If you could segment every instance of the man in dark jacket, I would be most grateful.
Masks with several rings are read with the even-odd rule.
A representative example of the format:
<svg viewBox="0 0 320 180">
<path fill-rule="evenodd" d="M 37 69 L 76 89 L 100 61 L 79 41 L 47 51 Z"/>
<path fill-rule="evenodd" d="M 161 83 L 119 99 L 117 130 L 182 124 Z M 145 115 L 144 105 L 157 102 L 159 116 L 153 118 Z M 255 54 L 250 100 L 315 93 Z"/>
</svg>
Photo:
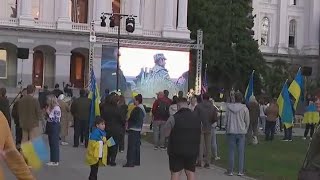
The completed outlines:
<svg viewBox="0 0 320 180">
<path fill-rule="evenodd" d="M 178 104 L 178 112 L 174 115 L 170 117 L 166 123 L 165 130 L 165 134 L 169 139 L 168 149 L 170 172 L 171 170 L 171 180 L 179 180 L 181 172 L 184 169 L 188 180 L 195 180 L 195 166 L 197 158 L 199 151 L 200 140 L 201 128 L 201 124 L 196 115 L 188 108 L 188 103 L 186 98 L 182 98 Z"/>
<path fill-rule="evenodd" d="M 201 137 L 200 150 L 198 162 L 197 166 L 202 166 L 203 158 L 203 154 L 205 157 L 204 161 L 205 163 L 204 167 L 209 169 L 209 165 L 211 158 L 211 132 L 212 124 L 217 121 L 217 110 L 213 105 L 213 103 L 209 100 L 210 98 L 208 94 L 204 94 L 202 95 L 203 101 L 196 106 L 194 111 L 198 118 L 201 122 Z M 204 147 L 206 148 L 204 151 Z"/>
<path fill-rule="evenodd" d="M 73 101 L 72 105 L 71 106 L 71 112 L 74 118 L 74 146 L 72 147 L 78 147 L 79 145 L 79 141 L 80 135 L 83 135 L 85 142 L 85 146 L 86 148 L 88 144 L 89 132 L 89 128 L 90 110 L 91 100 L 86 96 L 86 92 L 83 88 L 80 91 L 80 97 Z"/>
<path fill-rule="evenodd" d="M 47 105 L 46 100 L 47 102 L 47 97 L 50 93 L 49 89 L 48 91 L 48 87 L 49 86 L 45 85 L 42 92 L 39 92 L 39 96 L 38 98 L 40 105 L 41 109 L 47 108 L 46 107 L 46 103 Z"/>
<path fill-rule="evenodd" d="M 63 92 L 64 91 L 60 90 L 60 88 L 59 84 L 55 84 L 55 88 L 54 86 L 55 89 L 51 92 L 58 98 L 62 93 L 63 95 Z"/>
<path fill-rule="evenodd" d="M 2 111 L 2 112 L 5 116 L 8 122 L 10 129 L 11 127 L 11 119 L 10 112 L 9 101 L 6 96 L 6 88 L 0 88 L 0 111 Z"/>
</svg>

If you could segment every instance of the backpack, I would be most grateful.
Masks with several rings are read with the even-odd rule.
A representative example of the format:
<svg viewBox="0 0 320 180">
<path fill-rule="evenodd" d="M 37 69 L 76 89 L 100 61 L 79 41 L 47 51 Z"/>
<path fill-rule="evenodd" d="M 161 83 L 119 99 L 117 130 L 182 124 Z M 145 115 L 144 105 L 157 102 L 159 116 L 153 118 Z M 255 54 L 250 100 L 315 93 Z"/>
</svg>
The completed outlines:
<svg viewBox="0 0 320 180">
<path fill-rule="evenodd" d="M 156 111 L 158 116 L 164 120 L 168 119 L 170 115 L 169 109 L 170 105 L 165 102 L 160 100 L 157 107 Z"/>
</svg>

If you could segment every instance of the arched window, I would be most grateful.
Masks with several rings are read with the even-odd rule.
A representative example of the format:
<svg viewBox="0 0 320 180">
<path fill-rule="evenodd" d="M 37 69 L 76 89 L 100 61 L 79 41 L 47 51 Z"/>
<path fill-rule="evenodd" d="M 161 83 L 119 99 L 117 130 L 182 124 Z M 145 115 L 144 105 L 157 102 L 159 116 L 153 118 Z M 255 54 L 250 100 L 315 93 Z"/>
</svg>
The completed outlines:
<svg viewBox="0 0 320 180">
<path fill-rule="evenodd" d="M 40 10 L 40 0 L 32 0 L 32 15 L 35 20 L 39 20 Z"/>
<path fill-rule="evenodd" d="M 270 27 L 270 22 L 268 18 L 266 17 L 265 16 L 262 20 L 261 27 L 261 45 L 266 46 L 270 45 L 269 44 Z"/>
<path fill-rule="evenodd" d="M 121 11 L 121 0 L 112 0 L 112 12 L 115 13 L 120 13 Z M 118 26 L 120 25 L 120 20 L 116 15 L 115 20 L 115 25 Z"/>
<path fill-rule="evenodd" d="M 289 47 L 295 47 L 296 45 L 296 31 L 297 25 L 296 20 L 291 20 L 289 23 Z"/>
<path fill-rule="evenodd" d="M 87 23 L 88 21 L 88 0 L 71 0 L 71 18 L 72 22 L 79 23 Z"/>
</svg>

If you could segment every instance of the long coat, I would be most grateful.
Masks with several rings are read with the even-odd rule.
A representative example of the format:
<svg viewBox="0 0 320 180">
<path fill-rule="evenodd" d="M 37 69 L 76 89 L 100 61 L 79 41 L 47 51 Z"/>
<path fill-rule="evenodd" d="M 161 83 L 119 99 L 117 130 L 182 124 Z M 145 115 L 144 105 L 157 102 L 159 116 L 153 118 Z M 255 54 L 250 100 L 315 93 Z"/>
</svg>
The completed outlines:
<svg viewBox="0 0 320 180">
<path fill-rule="evenodd" d="M 68 135 L 69 123 L 71 120 L 70 105 L 69 107 L 68 103 L 64 102 L 64 101 L 59 99 L 58 101 L 61 111 L 62 114 L 60 122 L 61 124 L 60 136 L 63 137 L 67 136 Z"/>
</svg>

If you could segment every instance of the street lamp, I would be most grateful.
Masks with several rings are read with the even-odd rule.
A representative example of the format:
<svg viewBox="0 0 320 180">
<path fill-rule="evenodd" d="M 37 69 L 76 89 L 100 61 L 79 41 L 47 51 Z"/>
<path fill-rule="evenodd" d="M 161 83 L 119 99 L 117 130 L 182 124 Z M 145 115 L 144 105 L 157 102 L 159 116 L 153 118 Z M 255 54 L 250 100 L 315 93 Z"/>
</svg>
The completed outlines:
<svg viewBox="0 0 320 180">
<path fill-rule="evenodd" d="M 133 33 L 135 29 L 135 17 L 138 17 L 134 15 L 121 14 L 119 13 L 104 13 L 103 11 L 101 18 L 102 22 L 101 23 L 101 27 L 106 27 L 106 21 L 105 23 L 106 17 L 106 15 L 109 16 L 109 20 L 110 20 L 109 26 L 112 28 L 116 26 L 115 22 L 116 16 L 119 20 L 118 30 L 117 37 L 117 60 L 116 77 L 117 81 L 116 82 L 116 91 L 120 91 L 119 86 L 119 75 L 120 69 L 119 65 L 120 51 L 120 41 L 121 29 L 121 25 L 120 21 L 123 17 L 127 17 L 126 20 L 126 31 L 130 33 Z"/>
</svg>

